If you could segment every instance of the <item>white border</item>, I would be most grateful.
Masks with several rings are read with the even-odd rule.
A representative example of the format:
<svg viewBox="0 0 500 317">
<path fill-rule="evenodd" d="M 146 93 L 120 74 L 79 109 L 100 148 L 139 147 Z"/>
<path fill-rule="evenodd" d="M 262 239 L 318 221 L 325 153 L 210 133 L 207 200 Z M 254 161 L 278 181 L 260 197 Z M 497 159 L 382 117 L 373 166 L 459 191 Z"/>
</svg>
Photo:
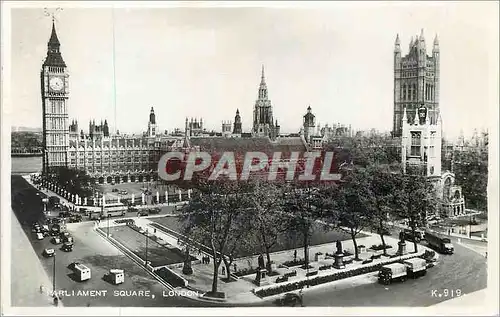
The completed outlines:
<svg viewBox="0 0 500 317">
<path fill-rule="evenodd" d="M 349 6 L 378 6 L 382 5 L 401 6 L 421 6 L 422 2 L 313 2 L 221 2 L 182 2 L 172 1 L 167 3 L 158 1 L 128 2 L 110 1 L 92 2 L 62 1 L 56 2 L 2 1 L 2 36 L 1 41 L 2 53 L 2 84 L 1 88 L 2 106 L 1 127 L 2 131 L 1 144 L 1 190 L 0 194 L 1 210 L 0 216 L 1 220 L 1 267 L 2 315 L 73 315 L 77 316 L 90 315 L 114 315 L 118 314 L 126 316 L 153 315 L 185 315 L 217 316 L 240 315 L 267 315 L 276 314 L 294 316 L 313 315 L 345 315 L 349 316 L 364 315 L 382 316 L 391 315 L 436 315 L 440 314 L 459 315 L 498 314 L 498 189 L 498 88 L 499 82 L 498 73 L 493 72 L 498 69 L 499 54 L 498 49 L 498 28 L 496 36 L 490 39 L 489 64 L 492 69 L 489 90 L 496 93 L 491 95 L 488 117 L 490 121 L 489 130 L 489 171 L 488 198 L 489 220 L 488 279 L 487 298 L 485 302 L 478 302 L 476 306 L 462 307 L 457 300 L 451 307 L 439 305 L 423 308 L 399 307 L 383 307 L 369 308 L 365 307 L 343 308 L 339 307 L 297 308 L 176 308 L 172 307 L 160 308 L 89 308 L 85 307 L 69 308 L 28 308 L 10 307 L 10 285 L 11 273 L 10 269 L 11 235 L 10 177 L 11 173 L 10 144 L 10 120 L 11 102 L 10 98 L 11 12 L 11 8 L 32 8 L 64 6 L 73 8 L 94 7 L 126 7 L 130 8 L 157 7 L 235 7 L 312 8 L 344 5 Z M 444 5 L 438 2 L 425 2 L 425 5 Z"/>
</svg>

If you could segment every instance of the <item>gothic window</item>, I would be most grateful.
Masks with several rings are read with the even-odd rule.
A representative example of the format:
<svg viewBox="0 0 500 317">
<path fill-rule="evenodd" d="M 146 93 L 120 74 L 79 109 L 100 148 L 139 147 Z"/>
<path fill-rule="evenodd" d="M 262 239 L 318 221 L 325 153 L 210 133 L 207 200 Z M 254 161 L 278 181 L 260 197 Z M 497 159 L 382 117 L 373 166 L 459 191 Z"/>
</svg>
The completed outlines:
<svg viewBox="0 0 500 317">
<path fill-rule="evenodd" d="M 407 96 L 407 87 L 405 83 L 403 86 L 403 100 L 407 101 L 406 100 Z"/>
<path fill-rule="evenodd" d="M 421 133 L 419 132 L 412 132 L 411 135 L 411 150 L 410 155 L 413 156 L 420 156 L 421 150 Z"/>
<path fill-rule="evenodd" d="M 416 91 L 417 93 L 416 89 L 416 86 L 417 85 L 413 84 L 413 100 L 416 100 L 417 99 L 416 94 L 417 96 Z"/>
</svg>

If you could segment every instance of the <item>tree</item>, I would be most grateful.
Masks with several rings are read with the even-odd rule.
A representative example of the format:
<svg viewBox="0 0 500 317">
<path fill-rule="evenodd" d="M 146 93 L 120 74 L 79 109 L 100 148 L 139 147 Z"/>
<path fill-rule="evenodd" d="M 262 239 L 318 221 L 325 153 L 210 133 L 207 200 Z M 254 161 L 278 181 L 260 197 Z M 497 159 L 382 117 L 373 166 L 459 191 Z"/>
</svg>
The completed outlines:
<svg viewBox="0 0 500 317">
<path fill-rule="evenodd" d="M 213 277 L 211 293 L 217 293 L 218 281 L 218 270 L 225 257 L 232 251 L 234 246 L 241 238 L 241 236 L 248 219 L 248 209 L 249 205 L 247 191 L 248 184 L 244 182 L 213 182 L 199 179 L 191 185 L 195 188 L 195 192 L 188 206 L 183 209 L 181 216 L 185 234 L 193 240 L 208 246 L 210 253 L 213 258 Z"/>
<path fill-rule="evenodd" d="M 257 241 L 266 255 L 267 261 L 266 266 L 268 273 L 271 273 L 271 259 L 270 255 L 272 247 L 276 245 L 281 234 L 288 229 L 286 218 L 283 214 L 283 187 L 276 183 L 262 182 L 256 180 L 253 184 L 251 204 L 252 206 L 252 217 L 253 229 Z"/>
<path fill-rule="evenodd" d="M 397 181 L 401 174 L 386 166 L 373 166 L 367 170 L 369 178 L 370 190 L 373 194 L 373 202 L 372 227 L 380 236 L 383 247 L 384 256 L 387 254 L 386 245 L 384 238 L 384 234 L 388 231 L 388 216 L 394 212 L 397 208 L 396 201 L 396 195 L 398 182 Z"/>
<path fill-rule="evenodd" d="M 57 167 L 53 168 L 52 172 L 47 176 L 50 181 L 56 184 L 60 187 L 65 189 L 72 194 L 76 194 L 82 197 L 90 196 L 94 190 L 91 180 L 90 182 L 90 177 L 85 170 L 75 169 L 70 168 L 66 167 Z"/>
<path fill-rule="evenodd" d="M 419 175 L 401 175 L 397 180 L 396 184 L 399 189 L 395 193 L 396 202 L 399 207 L 396 212 L 398 216 L 408 220 L 408 225 L 410 228 L 414 237 L 416 236 L 416 230 L 420 227 L 425 226 L 427 214 L 434 214 L 438 207 L 439 203 L 433 186 L 429 179 L 425 176 Z M 418 244 L 414 238 L 414 248 L 415 252 L 418 252 Z"/>
<path fill-rule="evenodd" d="M 297 181 L 288 183 L 285 187 L 284 196 L 284 209 L 289 218 L 283 220 L 287 222 L 289 230 L 297 232 L 303 240 L 305 268 L 309 263 L 309 249 L 312 227 L 315 221 L 321 218 L 324 213 L 325 207 L 325 199 L 324 195 L 325 191 L 321 190 L 317 182 L 304 182 Z"/>
<path fill-rule="evenodd" d="M 453 171 L 455 174 L 455 181 L 458 185 L 462 186 L 466 204 L 470 208 L 474 208 L 480 210 L 487 210 L 487 195 L 488 173 L 488 155 L 487 151 L 479 151 L 468 150 L 464 151 L 455 151 L 453 159 Z"/>
<path fill-rule="evenodd" d="M 330 216 L 332 221 L 336 224 L 339 229 L 349 234 L 354 244 L 355 259 L 359 261 L 359 252 L 356 239 L 357 235 L 364 229 L 370 225 L 374 207 L 373 193 L 370 188 L 369 179 L 367 173 L 360 169 L 355 169 L 351 174 L 347 176 L 344 183 L 339 186 L 334 195 L 334 203 L 335 209 Z"/>
</svg>

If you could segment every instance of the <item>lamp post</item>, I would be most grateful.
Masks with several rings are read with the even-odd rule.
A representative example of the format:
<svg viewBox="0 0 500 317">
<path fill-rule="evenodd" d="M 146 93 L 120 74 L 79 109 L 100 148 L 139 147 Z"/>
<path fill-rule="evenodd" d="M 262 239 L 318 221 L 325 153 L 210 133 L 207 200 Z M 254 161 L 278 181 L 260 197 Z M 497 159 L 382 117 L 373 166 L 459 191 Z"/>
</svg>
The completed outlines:
<svg viewBox="0 0 500 317">
<path fill-rule="evenodd" d="M 107 217 L 107 236 L 109 239 L 109 228 L 110 214 L 108 214 Z"/>
<path fill-rule="evenodd" d="M 469 238 L 471 238 L 471 231 L 472 227 L 471 229 L 472 223 L 472 215 L 470 212 L 469 217 Z"/>
<path fill-rule="evenodd" d="M 148 257 L 148 228 L 146 228 L 146 234 L 145 232 L 146 242 L 146 248 L 145 261 L 145 265 L 147 269 Z"/>
<path fill-rule="evenodd" d="M 54 298 L 56 298 L 56 254 L 54 251 L 53 260 L 53 291 L 52 293 Z"/>
</svg>

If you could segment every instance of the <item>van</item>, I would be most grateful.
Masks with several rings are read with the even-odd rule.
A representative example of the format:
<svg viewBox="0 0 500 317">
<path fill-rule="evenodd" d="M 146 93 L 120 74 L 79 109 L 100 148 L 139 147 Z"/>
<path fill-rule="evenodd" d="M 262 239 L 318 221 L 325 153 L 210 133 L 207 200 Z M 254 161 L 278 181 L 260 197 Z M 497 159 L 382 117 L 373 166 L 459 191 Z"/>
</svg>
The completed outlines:
<svg viewBox="0 0 500 317">
<path fill-rule="evenodd" d="M 91 277 L 91 270 L 83 264 L 77 263 L 76 265 L 75 263 L 73 270 L 76 276 L 79 281 L 85 281 L 90 279 Z"/>
<path fill-rule="evenodd" d="M 124 283 L 124 270 L 120 269 L 111 269 L 108 274 L 108 279 L 112 284 L 117 285 L 123 283 Z"/>
<path fill-rule="evenodd" d="M 44 238 L 44 234 L 40 232 L 36 233 L 36 236 L 37 240 L 43 240 Z"/>
<path fill-rule="evenodd" d="M 425 275 L 427 271 L 427 264 L 425 260 L 420 258 L 411 258 L 413 259 L 408 259 L 404 261 L 405 266 L 406 265 L 407 269 L 407 273 L 408 277 L 415 278 Z"/>
<path fill-rule="evenodd" d="M 400 263 L 394 263 L 392 264 L 386 265 L 381 268 L 378 275 L 378 280 L 380 284 L 388 285 L 395 281 L 406 281 L 407 277 L 407 268 L 404 264 Z"/>
</svg>

